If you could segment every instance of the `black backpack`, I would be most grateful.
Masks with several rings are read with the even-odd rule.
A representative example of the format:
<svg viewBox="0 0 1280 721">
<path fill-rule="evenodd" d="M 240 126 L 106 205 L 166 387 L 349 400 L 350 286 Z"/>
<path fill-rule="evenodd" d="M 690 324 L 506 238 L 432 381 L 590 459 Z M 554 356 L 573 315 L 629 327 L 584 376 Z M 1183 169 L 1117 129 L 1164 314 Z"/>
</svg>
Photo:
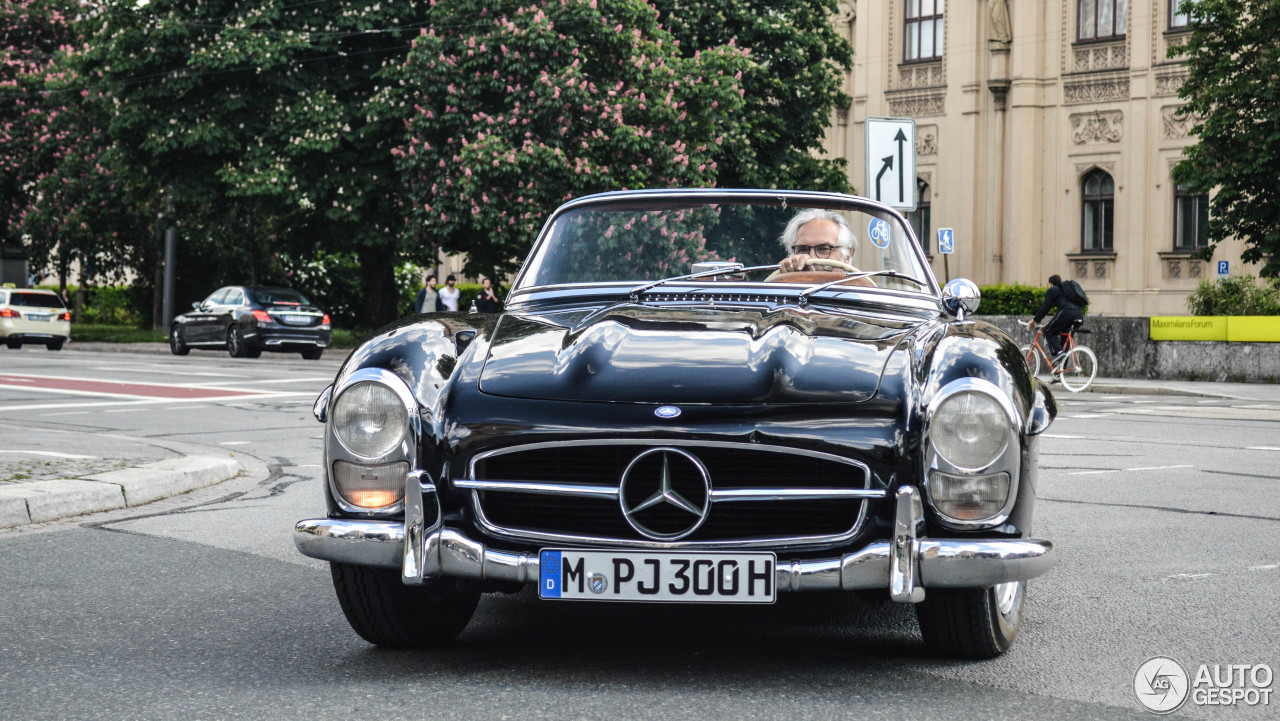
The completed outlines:
<svg viewBox="0 0 1280 721">
<path fill-rule="evenodd" d="M 1083 308 L 1088 305 L 1089 301 L 1087 296 L 1081 287 L 1076 281 L 1068 279 L 1061 282 L 1061 290 L 1065 299 Z"/>
</svg>

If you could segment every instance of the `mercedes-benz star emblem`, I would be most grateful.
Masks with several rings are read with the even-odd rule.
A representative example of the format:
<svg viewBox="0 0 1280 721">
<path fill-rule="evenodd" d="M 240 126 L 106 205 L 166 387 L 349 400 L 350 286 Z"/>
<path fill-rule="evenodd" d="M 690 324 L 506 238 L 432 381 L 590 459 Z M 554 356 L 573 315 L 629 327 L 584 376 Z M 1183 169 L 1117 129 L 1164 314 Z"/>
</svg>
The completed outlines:
<svg viewBox="0 0 1280 721">
<path fill-rule="evenodd" d="M 711 483 L 706 467 L 694 456 L 678 448 L 663 447 L 646 450 L 632 460 L 622 475 L 619 491 L 621 508 L 625 518 L 632 528 L 647 538 L 664 541 L 679 540 L 692 534 L 704 523 L 709 513 L 711 501 Z"/>
<path fill-rule="evenodd" d="M 655 415 L 664 419 L 672 419 L 678 417 L 681 413 L 681 409 L 674 406 L 661 406 L 655 410 Z"/>
</svg>

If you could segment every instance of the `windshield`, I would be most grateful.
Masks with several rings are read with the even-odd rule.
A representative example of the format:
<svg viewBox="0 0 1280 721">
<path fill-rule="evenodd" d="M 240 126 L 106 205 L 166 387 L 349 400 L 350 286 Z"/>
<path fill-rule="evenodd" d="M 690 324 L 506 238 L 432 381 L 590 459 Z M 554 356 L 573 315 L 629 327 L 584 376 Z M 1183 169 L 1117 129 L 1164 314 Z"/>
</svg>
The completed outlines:
<svg viewBox="0 0 1280 721">
<path fill-rule="evenodd" d="M 811 262 L 804 272 L 775 277 L 769 281 L 809 285 L 840 277 L 833 273 L 892 271 L 919 283 L 887 275 L 867 278 L 856 284 L 932 293 L 933 284 L 905 224 L 897 216 L 871 204 L 832 196 L 783 199 L 779 196 L 734 198 L 721 195 L 703 200 L 691 194 L 672 194 L 649 198 L 621 195 L 616 203 L 587 205 L 561 214 L 545 232 L 518 281 L 516 289 L 565 284 L 655 281 L 714 269 L 717 263 L 735 262 L 747 267 L 774 265 L 798 252 L 807 254 Z M 766 282 L 773 269 L 740 275 L 727 274 L 690 282 Z"/>
<path fill-rule="evenodd" d="M 60 298 L 56 295 L 49 293 L 13 292 L 10 301 L 10 305 L 19 306 L 61 309 L 65 307 Z"/>
<path fill-rule="evenodd" d="M 311 305 L 305 296 L 294 290 L 290 289 L 268 288 L 264 289 L 255 289 L 251 291 L 257 303 L 264 306 L 273 305 Z"/>
</svg>

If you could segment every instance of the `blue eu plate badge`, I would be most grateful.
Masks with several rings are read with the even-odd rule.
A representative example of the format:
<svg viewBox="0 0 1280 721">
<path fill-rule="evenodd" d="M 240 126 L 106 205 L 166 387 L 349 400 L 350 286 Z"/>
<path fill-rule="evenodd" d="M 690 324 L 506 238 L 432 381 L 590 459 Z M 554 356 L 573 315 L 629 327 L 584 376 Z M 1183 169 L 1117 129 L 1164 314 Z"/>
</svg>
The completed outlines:
<svg viewBox="0 0 1280 721">
<path fill-rule="evenodd" d="M 540 555 L 540 570 L 542 587 L 539 594 L 543 598 L 560 598 L 561 594 L 560 584 L 561 580 L 560 568 L 561 564 L 561 552 L 544 550 Z"/>
</svg>

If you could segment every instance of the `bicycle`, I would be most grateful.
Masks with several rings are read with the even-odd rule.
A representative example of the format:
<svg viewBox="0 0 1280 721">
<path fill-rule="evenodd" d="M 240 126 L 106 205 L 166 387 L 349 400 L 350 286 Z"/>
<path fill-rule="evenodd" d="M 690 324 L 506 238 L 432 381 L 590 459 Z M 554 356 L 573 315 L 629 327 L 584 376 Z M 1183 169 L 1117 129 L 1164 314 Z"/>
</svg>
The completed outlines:
<svg viewBox="0 0 1280 721">
<path fill-rule="evenodd" d="M 1088 329 L 1081 328 L 1082 320 L 1076 320 L 1067 330 L 1063 346 L 1064 353 L 1056 364 L 1051 359 L 1042 342 L 1044 335 L 1042 330 L 1038 328 L 1032 343 L 1021 348 L 1022 353 L 1033 376 L 1039 376 L 1042 361 L 1061 382 L 1064 388 L 1073 393 L 1080 392 L 1088 388 L 1096 376 L 1097 368 L 1096 356 L 1092 350 L 1075 342 L 1075 333 L 1090 333 Z"/>
</svg>

